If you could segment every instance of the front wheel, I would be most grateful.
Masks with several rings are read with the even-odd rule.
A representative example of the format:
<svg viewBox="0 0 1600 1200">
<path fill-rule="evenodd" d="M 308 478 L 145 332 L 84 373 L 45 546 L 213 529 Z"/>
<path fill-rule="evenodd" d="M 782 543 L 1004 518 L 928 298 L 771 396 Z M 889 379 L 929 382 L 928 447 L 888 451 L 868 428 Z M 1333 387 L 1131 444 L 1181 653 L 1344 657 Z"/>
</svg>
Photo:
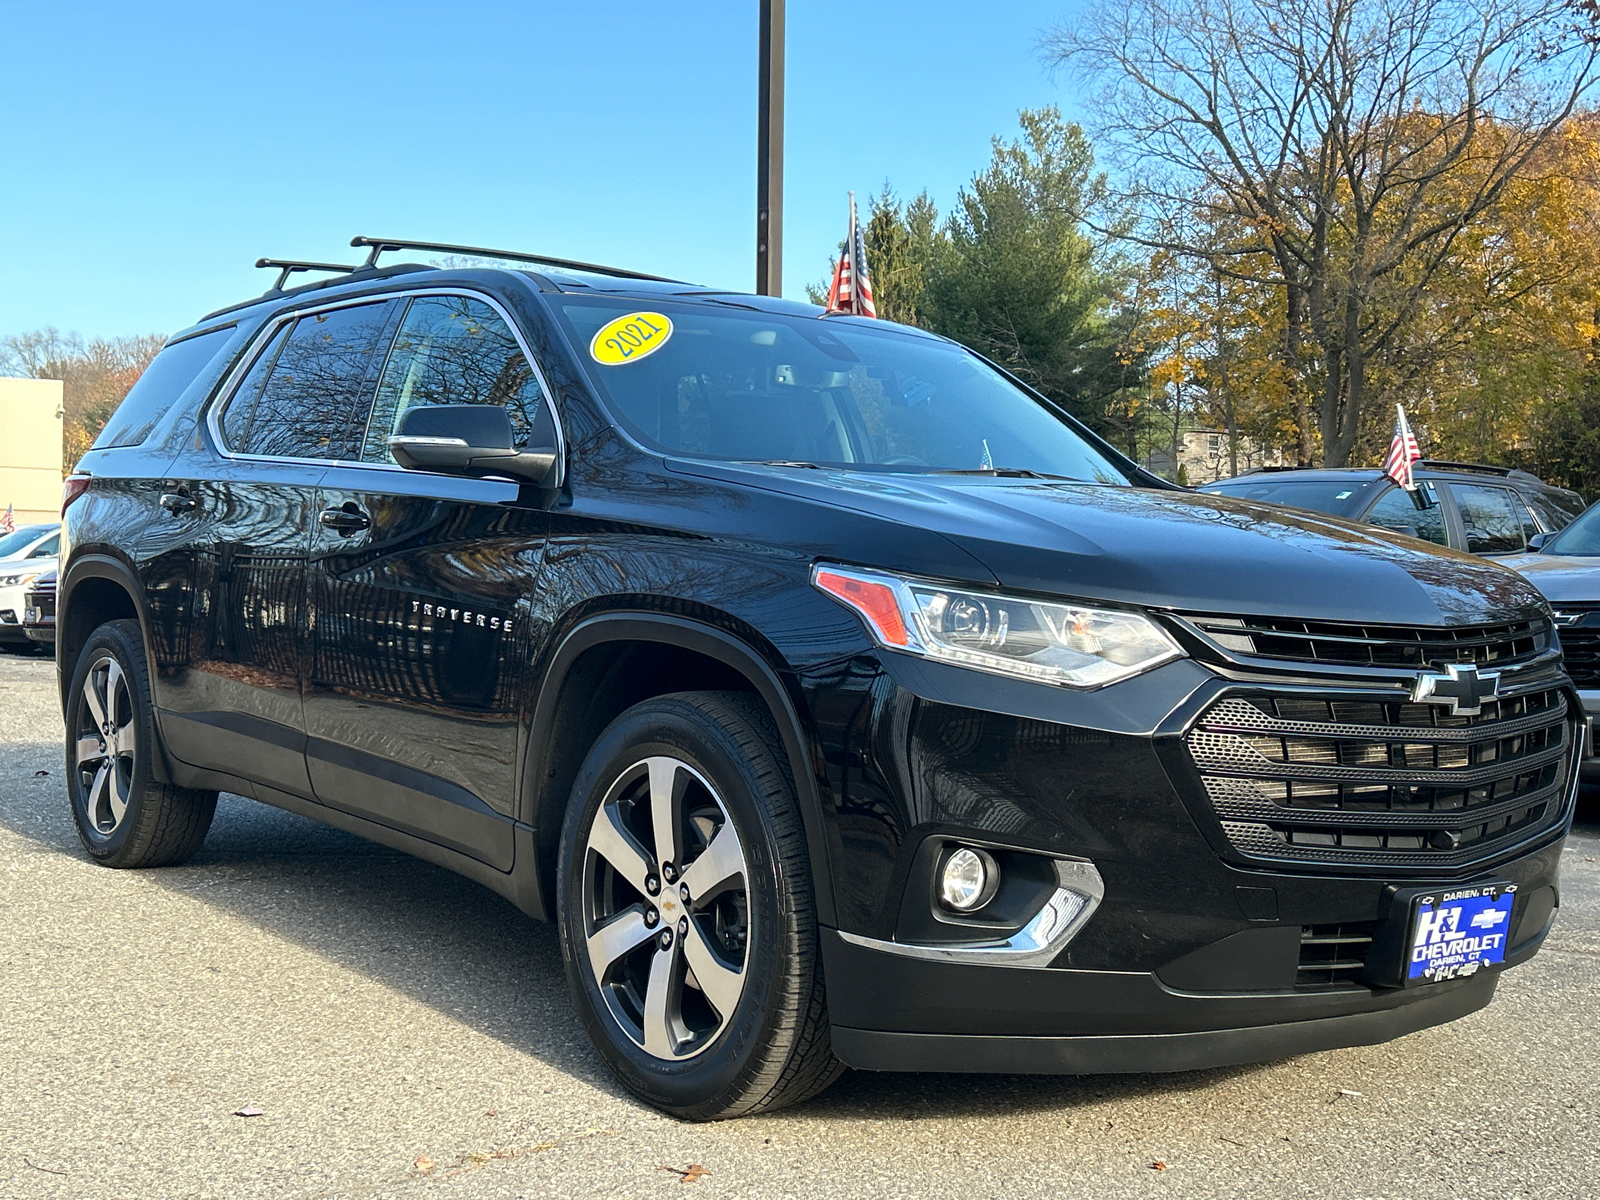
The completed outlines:
<svg viewBox="0 0 1600 1200">
<path fill-rule="evenodd" d="M 94 860 L 108 867 L 134 868 L 173 865 L 187 860 L 201 846 L 214 814 L 218 793 L 180 788 L 156 781 L 152 771 L 156 746 L 149 672 L 139 623 L 125 619 L 105 623 L 91 634 L 79 655 L 67 700 L 66 772 L 72 813 L 80 841 Z"/>
<path fill-rule="evenodd" d="M 764 706 L 741 693 L 680 693 L 645 701 L 622 714 L 596 741 L 575 783 L 563 831 L 559 868 L 559 920 L 570 987 L 584 1025 L 600 1054 L 624 1085 L 651 1104 L 684 1118 L 704 1120 L 744 1115 L 798 1102 L 825 1088 L 842 1070 L 829 1045 L 810 872 L 800 815 L 776 730 Z"/>
</svg>

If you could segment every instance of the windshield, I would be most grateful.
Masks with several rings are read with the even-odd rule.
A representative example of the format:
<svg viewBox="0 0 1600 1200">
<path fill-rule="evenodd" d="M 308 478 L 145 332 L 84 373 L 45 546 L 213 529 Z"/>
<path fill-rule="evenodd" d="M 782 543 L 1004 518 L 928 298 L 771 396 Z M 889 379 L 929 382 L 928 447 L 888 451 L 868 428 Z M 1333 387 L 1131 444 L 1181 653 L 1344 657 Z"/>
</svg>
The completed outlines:
<svg viewBox="0 0 1600 1200">
<path fill-rule="evenodd" d="M 1600 556 L 1600 503 L 1597 503 L 1542 547 L 1541 553 L 1578 556 Z"/>
<path fill-rule="evenodd" d="M 885 323 L 759 312 L 738 304 L 562 296 L 558 303 L 580 359 L 616 417 L 637 439 L 662 452 L 706 458 L 895 471 L 1019 472 L 1122 485 L 1129 482 L 1123 471 L 1091 445 L 1067 418 L 1035 399 L 962 347 Z"/>
<path fill-rule="evenodd" d="M 1226 484 L 1207 487 L 1202 490 L 1238 498 L 1289 506 L 1336 515 L 1348 512 L 1356 497 L 1367 494 L 1377 481 L 1371 480 L 1275 480 L 1268 478 L 1246 481 L 1231 481 Z"/>
<path fill-rule="evenodd" d="M 9 534 L 0 536 L 0 560 L 21 553 L 33 542 L 56 527 L 47 523 L 22 527 Z"/>
</svg>

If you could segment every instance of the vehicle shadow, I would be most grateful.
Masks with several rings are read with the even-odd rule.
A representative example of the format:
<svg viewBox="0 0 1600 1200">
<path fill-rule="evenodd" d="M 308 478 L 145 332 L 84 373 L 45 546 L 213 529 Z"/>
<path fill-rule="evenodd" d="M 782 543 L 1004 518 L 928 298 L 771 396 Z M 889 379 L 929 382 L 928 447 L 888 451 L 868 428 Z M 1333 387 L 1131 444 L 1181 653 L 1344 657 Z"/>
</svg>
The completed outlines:
<svg viewBox="0 0 1600 1200">
<path fill-rule="evenodd" d="M 571 1008 L 557 936 L 552 926 L 532 921 L 496 894 L 455 874 L 316 822 L 239 797 L 224 795 L 204 848 L 186 865 L 138 875 L 392 988 L 610 1095 L 627 1098 L 594 1054 Z M 1088 1076 L 920 1075 L 849 1072 L 822 1095 L 788 1112 L 796 1118 L 842 1119 L 975 1117 L 1024 1111 L 1068 1110 L 1152 1094 L 1178 1095 L 1266 1069 L 1260 1065 L 1164 1075 Z M 0 748 L 0 825 L 46 852 L 86 859 L 67 818 L 56 743 L 29 742 Z M 1586 821 L 1600 821 L 1599 792 L 1583 809 Z"/>
</svg>

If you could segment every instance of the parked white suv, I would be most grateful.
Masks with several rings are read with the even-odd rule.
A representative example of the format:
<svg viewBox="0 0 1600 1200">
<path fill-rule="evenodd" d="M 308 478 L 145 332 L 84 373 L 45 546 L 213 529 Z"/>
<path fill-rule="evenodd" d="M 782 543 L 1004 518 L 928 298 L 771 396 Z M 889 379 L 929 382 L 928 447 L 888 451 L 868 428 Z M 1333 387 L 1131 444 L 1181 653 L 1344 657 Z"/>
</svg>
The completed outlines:
<svg viewBox="0 0 1600 1200">
<path fill-rule="evenodd" d="M 57 522 L 23 526 L 14 532 L 0 536 L 0 649 L 32 649 L 36 644 L 27 638 L 22 626 L 25 591 L 38 577 L 57 568 L 61 526 Z"/>
</svg>

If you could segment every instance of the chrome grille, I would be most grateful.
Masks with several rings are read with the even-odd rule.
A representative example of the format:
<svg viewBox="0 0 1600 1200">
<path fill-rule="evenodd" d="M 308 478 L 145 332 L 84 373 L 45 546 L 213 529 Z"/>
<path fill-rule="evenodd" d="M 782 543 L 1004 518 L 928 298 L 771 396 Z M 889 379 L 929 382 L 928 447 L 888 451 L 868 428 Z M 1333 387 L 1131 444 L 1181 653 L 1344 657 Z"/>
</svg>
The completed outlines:
<svg viewBox="0 0 1600 1200">
<path fill-rule="evenodd" d="M 1486 702 L 1478 716 L 1449 716 L 1442 707 L 1394 699 L 1351 699 L 1265 692 L 1227 695 L 1210 705 L 1185 738 L 1188 750 L 1202 777 L 1207 797 L 1232 848 L 1246 859 L 1359 866 L 1458 867 L 1487 859 L 1563 821 L 1571 777 L 1572 725 L 1564 692 L 1553 689 Z"/>
<path fill-rule="evenodd" d="M 1221 617 L 1188 613 L 1184 618 L 1227 651 L 1257 657 L 1339 665 L 1415 668 L 1438 667 L 1453 664 L 1487 666 L 1505 665 L 1533 658 L 1550 646 L 1549 626 L 1542 617 L 1495 624 L 1436 627 L 1374 625 L 1264 617 Z"/>
<path fill-rule="evenodd" d="M 1600 688 L 1600 609 L 1563 608 L 1556 612 L 1566 668 L 1578 687 L 1586 689 Z"/>
</svg>

